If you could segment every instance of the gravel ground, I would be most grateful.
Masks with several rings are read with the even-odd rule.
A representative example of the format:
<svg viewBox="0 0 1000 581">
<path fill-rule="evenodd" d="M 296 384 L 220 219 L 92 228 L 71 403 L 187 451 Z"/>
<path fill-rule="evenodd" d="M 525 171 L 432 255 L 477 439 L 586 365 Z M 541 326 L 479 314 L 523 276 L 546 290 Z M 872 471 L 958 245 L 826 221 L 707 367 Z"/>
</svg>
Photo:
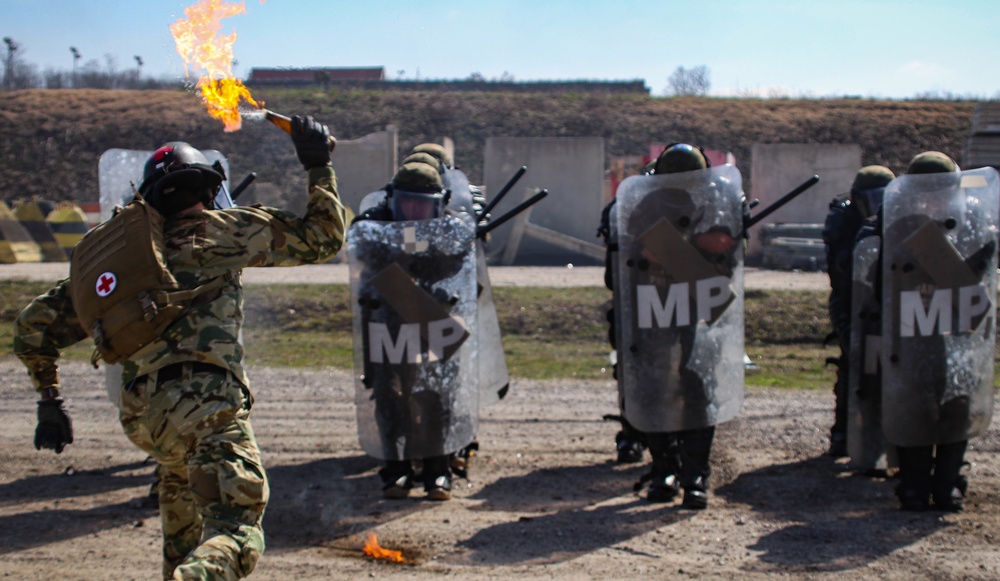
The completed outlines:
<svg viewBox="0 0 1000 581">
<path fill-rule="evenodd" d="M 750 389 L 741 415 L 718 429 L 712 460 L 710 506 L 705 512 L 649 503 L 631 488 L 647 467 L 613 463 L 613 438 L 618 426 L 600 418 L 616 409 L 613 380 L 513 381 L 508 398 L 482 411 L 479 439 L 481 447 L 468 480 L 456 480 L 455 498 L 447 502 L 429 502 L 419 493 L 406 500 L 381 499 L 376 460 L 363 455 L 357 443 L 352 379 L 341 369 L 249 369 L 256 400 L 253 421 L 271 478 L 272 498 L 264 521 L 269 545 L 253 579 L 546 579 L 671 578 L 1000 579 L 1000 430 L 994 428 L 970 445 L 970 492 L 965 513 L 905 513 L 896 509 L 892 480 L 854 474 L 848 462 L 823 456 L 833 404 L 830 392 Z M 153 469 L 122 434 L 105 391 L 103 371 L 78 362 L 62 366 L 64 389 L 74 421 L 76 440 L 62 455 L 32 449 L 35 397 L 18 361 L 0 357 L 0 482 L 0 576 L 13 579 L 152 579 L 159 575 L 160 527 L 156 510 L 143 505 Z M 525 269 L 533 284 L 600 284 L 600 269 Z M 811 274 L 763 273 L 747 276 L 778 288 L 826 288 Z M 359 551 L 368 534 L 375 533 L 384 547 L 403 551 L 409 562 L 401 565 L 372 561 Z M 300 269 L 256 269 L 249 272 L 309 273 L 305 280 L 331 282 L 344 268 L 335 265 Z M 517 269 L 493 268 L 495 284 L 518 284 Z"/>
<path fill-rule="evenodd" d="M 719 427 L 714 451 L 709 510 L 700 512 L 649 503 L 631 489 L 646 467 L 613 463 L 614 424 L 602 421 L 601 414 L 615 411 L 615 388 L 611 381 L 513 381 L 509 397 L 483 411 L 479 437 L 482 448 L 468 480 L 456 480 L 455 498 L 447 502 L 425 501 L 421 492 L 406 500 L 382 500 L 376 461 L 362 454 L 356 440 L 352 382 L 348 373 L 332 369 L 292 370 L 250 369 L 256 399 L 253 420 L 271 478 L 272 498 L 264 521 L 269 547 L 252 579 L 436 579 L 442 577 L 468 579 L 783 578 L 1000 579 L 1000 507 L 998 503 L 1000 433 L 994 428 L 969 451 L 971 489 L 964 514 L 906 513 L 897 510 L 890 480 L 854 475 L 847 463 L 823 456 L 833 397 L 824 392 L 750 390 L 739 418 Z M 103 384 L 103 373 L 82 363 L 63 366 L 65 390 L 75 425 L 76 441 L 61 455 L 32 449 L 35 401 L 19 363 L 7 357 L 0 366 L 0 464 L 0 576 L 15 579 L 153 579 L 158 575 L 160 527 L 156 511 L 143 505 L 153 469 L 122 434 Z M 400 565 L 370 561 L 359 550 L 369 533 L 376 533 L 383 547 L 403 551 L 411 563 Z"/>
</svg>

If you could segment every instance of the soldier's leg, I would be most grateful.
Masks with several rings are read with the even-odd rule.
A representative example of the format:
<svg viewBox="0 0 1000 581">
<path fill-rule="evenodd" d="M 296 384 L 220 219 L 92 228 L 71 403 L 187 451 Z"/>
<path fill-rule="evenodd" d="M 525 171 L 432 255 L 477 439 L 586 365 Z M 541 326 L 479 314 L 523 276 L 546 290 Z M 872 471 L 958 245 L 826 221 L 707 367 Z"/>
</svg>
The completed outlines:
<svg viewBox="0 0 1000 581">
<path fill-rule="evenodd" d="M 833 388 L 835 400 L 834 422 L 830 432 L 830 442 L 827 454 L 834 457 L 847 457 L 847 449 L 848 393 L 849 387 L 849 345 L 845 344 L 845 340 L 841 337 L 840 342 L 841 354 L 837 361 L 836 381 Z"/>
<path fill-rule="evenodd" d="M 157 469 L 158 483 L 158 494 L 163 536 L 163 567 L 164 579 L 172 579 L 175 569 L 200 542 L 203 530 L 203 521 L 190 490 L 187 477 L 187 469 L 182 465 L 172 469 L 160 464 Z"/>
<path fill-rule="evenodd" d="M 261 522 L 269 494 L 268 483 L 249 418 L 252 401 L 249 391 L 228 373 L 215 368 L 183 363 L 175 378 L 165 381 L 161 378 L 150 402 L 151 415 L 157 409 L 161 417 L 154 432 L 154 445 L 165 454 L 161 461 L 177 473 L 185 467 L 189 490 L 203 521 L 203 532 L 198 544 L 174 571 L 174 579 L 239 579 L 250 574 L 265 547 Z"/>
<path fill-rule="evenodd" d="M 157 500 L 160 511 L 163 540 L 162 546 L 164 579 L 172 579 L 175 569 L 199 542 L 202 534 L 202 520 L 188 488 L 186 468 L 183 463 L 184 451 L 175 439 L 167 445 L 159 438 L 154 444 L 154 435 L 162 432 L 166 414 L 160 409 L 150 409 L 150 398 L 155 395 L 157 382 L 155 374 L 151 377 L 144 376 L 136 379 L 123 391 L 119 404 L 119 419 L 128 438 L 141 449 L 157 460 L 156 478 Z M 158 399 L 153 405 L 163 405 Z"/>
<path fill-rule="evenodd" d="M 896 494 L 900 501 L 902 510 L 915 511 L 926 510 L 929 506 L 929 499 L 931 492 L 931 483 L 933 463 L 933 446 L 924 446 L 910 447 L 898 446 L 897 452 L 899 467 L 899 478 L 900 482 L 896 489 Z"/>
<path fill-rule="evenodd" d="M 680 467 L 678 441 L 675 433 L 660 432 L 644 434 L 653 460 L 650 475 L 651 479 L 646 499 L 651 502 L 669 502 L 678 494 L 680 487 L 677 473 Z"/>
<path fill-rule="evenodd" d="M 967 480 L 960 472 L 965 462 L 964 456 L 968 440 L 946 444 L 940 444 L 936 446 L 934 471 L 932 479 L 932 494 L 935 508 L 942 510 L 954 512 L 963 510 L 963 499 L 967 489 Z"/>
<path fill-rule="evenodd" d="M 711 449 L 714 437 L 715 426 L 684 431 L 679 434 L 680 465 L 680 480 L 684 490 L 683 505 L 688 508 L 703 509 L 707 507 L 707 501 L 708 479 L 711 473 L 710 462 Z"/>
</svg>

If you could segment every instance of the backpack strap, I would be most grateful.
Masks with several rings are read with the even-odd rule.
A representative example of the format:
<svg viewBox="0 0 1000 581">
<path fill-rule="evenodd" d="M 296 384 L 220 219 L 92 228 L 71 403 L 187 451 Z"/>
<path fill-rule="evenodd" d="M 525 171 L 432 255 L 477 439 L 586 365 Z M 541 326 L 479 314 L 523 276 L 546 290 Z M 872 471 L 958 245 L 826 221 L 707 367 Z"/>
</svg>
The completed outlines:
<svg viewBox="0 0 1000 581">
<path fill-rule="evenodd" d="M 171 305 L 184 304 L 192 301 L 198 297 L 218 288 L 224 284 L 232 281 L 235 277 L 231 271 L 206 283 L 192 289 L 177 291 L 154 291 L 151 296 L 147 295 L 146 299 L 149 303 L 149 306 L 143 305 L 148 313 L 153 312 L 150 316 L 155 316 L 156 310 L 160 307 Z"/>
</svg>

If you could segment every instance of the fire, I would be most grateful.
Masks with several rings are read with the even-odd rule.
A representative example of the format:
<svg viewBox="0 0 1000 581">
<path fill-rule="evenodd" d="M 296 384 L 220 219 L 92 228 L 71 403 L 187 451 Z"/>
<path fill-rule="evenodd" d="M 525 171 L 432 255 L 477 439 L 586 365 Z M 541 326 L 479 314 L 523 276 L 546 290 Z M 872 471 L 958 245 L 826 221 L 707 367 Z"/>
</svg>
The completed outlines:
<svg viewBox="0 0 1000 581">
<path fill-rule="evenodd" d="M 378 543 L 376 534 L 370 533 L 368 538 L 362 550 L 365 554 L 377 559 L 382 559 L 398 563 L 404 563 L 405 559 L 400 551 L 383 549 Z"/>
<path fill-rule="evenodd" d="M 228 35 L 219 35 L 222 28 L 221 20 L 236 15 L 246 13 L 244 2 L 228 3 L 223 0 L 200 0 L 184 10 L 186 18 L 179 19 L 170 26 L 177 50 L 185 62 L 185 74 L 190 77 L 193 69 L 203 71 L 197 84 L 209 115 L 222 121 L 227 132 L 239 130 L 242 122 L 239 110 L 241 101 L 258 108 L 262 105 L 253 99 L 249 90 L 232 72 L 233 46 L 237 37 L 236 33 Z"/>
</svg>

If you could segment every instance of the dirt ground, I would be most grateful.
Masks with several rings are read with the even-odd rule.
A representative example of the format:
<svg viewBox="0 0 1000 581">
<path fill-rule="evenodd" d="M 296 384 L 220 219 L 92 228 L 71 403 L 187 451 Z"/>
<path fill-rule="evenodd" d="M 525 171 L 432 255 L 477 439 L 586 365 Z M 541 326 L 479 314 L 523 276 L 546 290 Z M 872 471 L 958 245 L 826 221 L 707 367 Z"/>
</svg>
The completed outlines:
<svg viewBox="0 0 1000 581">
<path fill-rule="evenodd" d="M 272 496 L 265 519 L 268 548 L 252 579 L 426 579 L 443 577 L 477 579 L 740 578 L 786 577 L 1000 579 L 999 430 L 973 442 L 969 453 L 971 489 L 964 514 L 906 513 L 897 510 L 890 480 L 853 475 L 847 464 L 823 456 L 833 398 L 824 392 L 750 390 L 742 413 L 717 431 L 709 509 L 702 512 L 648 503 L 631 489 L 646 467 L 613 463 L 614 424 L 600 418 L 615 409 L 612 381 L 514 381 L 508 398 L 483 411 L 479 437 L 482 448 L 468 480 L 456 480 L 455 498 L 447 502 L 426 501 L 420 492 L 405 500 L 382 500 L 375 461 L 360 452 L 355 432 L 353 385 L 348 374 L 331 369 L 285 370 L 250 368 L 256 399 L 253 421 L 271 478 Z M 77 440 L 60 455 L 32 448 L 35 400 L 18 361 L 0 359 L 0 395 L 7 403 L 0 412 L 0 573 L 11 579 L 155 579 L 159 573 L 160 527 L 156 511 L 143 505 L 153 469 L 122 434 L 103 384 L 103 373 L 78 363 L 62 369 Z M 359 549 L 369 533 L 376 533 L 383 547 L 400 550 L 413 562 L 402 565 L 370 561 Z"/>
<path fill-rule="evenodd" d="M 855 475 L 847 463 L 823 456 L 834 400 L 829 392 L 749 390 L 742 413 L 717 431 L 709 507 L 705 512 L 648 503 L 631 488 L 647 466 L 614 464 L 613 439 L 618 426 L 600 417 L 616 410 L 613 381 L 513 381 L 508 398 L 482 411 L 478 455 L 468 480 L 456 480 L 455 498 L 445 503 L 424 500 L 420 491 L 408 500 L 383 500 L 375 460 L 364 455 L 357 444 L 352 378 L 347 372 L 330 369 L 293 370 L 249 368 L 256 401 L 252 418 L 271 480 L 272 497 L 264 521 L 268 547 L 252 579 L 534 579 L 801 578 L 1000 579 L 1000 429 L 995 427 L 969 447 L 970 492 L 965 513 L 903 513 L 896 508 L 892 480 Z M 144 505 L 153 467 L 123 436 L 104 386 L 104 374 L 84 364 L 66 364 L 61 371 L 77 439 L 61 456 L 32 448 L 35 399 L 19 361 L 0 357 L 0 396 L 8 403 L 0 409 L 0 577 L 14 579 L 158 579 L 160 528 L 157 511 Z M 403 551 L 410 563 L 373 562 L 359 551 L 369 534 L 376 533 L 382 546 Z"/>
</svg>

